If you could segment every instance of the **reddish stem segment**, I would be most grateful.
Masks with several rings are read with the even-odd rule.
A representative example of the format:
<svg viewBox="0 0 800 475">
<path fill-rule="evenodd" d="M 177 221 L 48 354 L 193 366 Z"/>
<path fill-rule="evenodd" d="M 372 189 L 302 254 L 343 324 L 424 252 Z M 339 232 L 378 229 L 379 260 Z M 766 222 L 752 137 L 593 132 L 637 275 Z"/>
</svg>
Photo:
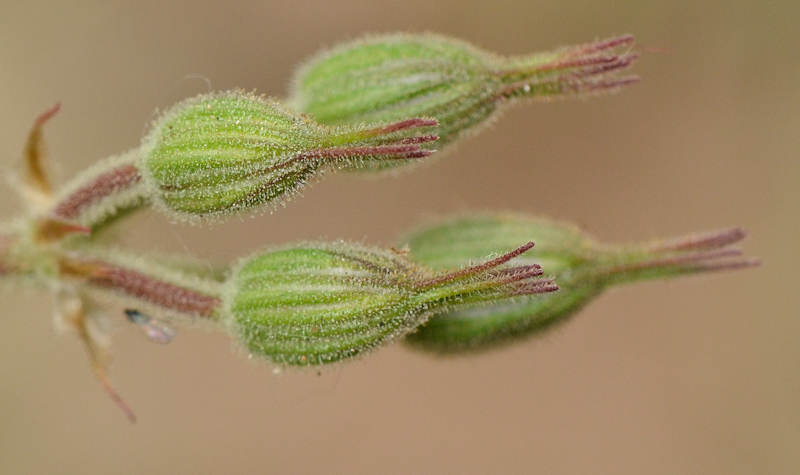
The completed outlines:
<svg viewBox="0 0 800 475">
<path fill-rule="evenodd" d="M 138 183 L 142 179 L 139 170 L 133 165 L 127 164 L 112 169 L 97 176 L 91 181 L 68 196 L 56 205 L 51 214 L 54 217 L 66 220 L 72 220 L 79 217 L 80 213 L 106 197 Z"/>
<path fill-rule="evenodd" d="M 72 261 L 64 260 L 62 264 L 62 272 L 84 278 L 90 283 L 110 290 L 114 290 L 184 314 L 192 314 L 204 317 L 209 317 L 214 314 L 221 304 L 220 299 L 210 296 L 157 279 L 137 271 L 101 261 Z"/>
</svg>

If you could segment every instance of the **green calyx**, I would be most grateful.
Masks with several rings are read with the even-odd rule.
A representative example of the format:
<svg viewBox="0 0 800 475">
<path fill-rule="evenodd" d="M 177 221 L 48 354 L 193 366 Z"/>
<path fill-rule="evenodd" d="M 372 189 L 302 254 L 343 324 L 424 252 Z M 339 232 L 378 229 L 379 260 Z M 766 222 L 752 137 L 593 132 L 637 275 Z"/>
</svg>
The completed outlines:
<svg viewBox="0 0 800 475">
<path fill-rule="evenodd" d="M 502 267 L 505 263 L 532 247 L 532 243 L 483 264 L 464 267 L 457 271 L 435 273 L 410 261 L 405 252 L 378 249 L 340 242 L 333 244 L 307 244 L 261 253 L 244 260 L 238 267 L 227 284 L 223 316 L 231 332 L 251 354 L 278 364 L 308 366 L 336 362 L 365 353 L 414 329 L 432 314 L 449 308 L 507 300 L 516 296 L 543 293 L 557 289 L 551 280 L 537 278 L 542 272 L 538 266 Z"/>
<path fill-rule="evenodd" d="M 151 189 L 155 205 L 176 215 L 191 220 L 279 204 L 324 170 L 346 167 L 357 168 L 372 163 L 393 160 L 411 160 L 427 156 L 431 151 L 421 149 L 419 144 L 435 140 L 437 136 L 420 133 L 419 129 L 435 126 L 436 122 L 430 119 L 408 119 L 393 123 L 344 127 L 326 127 L 269 99 L 237 91 L 231 91 L 197 96 L 178 104 L 161 117 L 142 142 L 142 173 L 144 181 Z"/>
<path fill-rule="evenodd" d="M 415 250 L 416 259 L 435 269 L 446 268 L 477 258 L 490 250 L 507 249 L 520 240 L 535 239 L 537 246 L 520 259 L 521 263 L 540 264 L 559 285 L 561 291 L 536 298 L 526 298 L 474 308 L 438 312 L 406 340 L 412 346 L 435 352 L 452 353 L 492 348 L 516 339 L 524 338 L 568 319 L 611 285 L 650 279 L 667 278 L 707 271 L 730 269 L 758 265 L 758 260 L 741 258 L 741 250 L 730 245 L 746 237 L 744 231 L 737 228 L 672 240 L 625 246 L 605 246 L 584 235 L 577 227 L 514 214 L 499 214 L 457 218 L 419 230 L 403 239 Z"/>
<path fill-rule="evenodd" d="M 633 37 L 625 36 L 551 52 L 512 58 L 505 58 L 477 48 L 465 42 L 434 34 L 395 34 L 370 37 L 343 45 L 318 55 L 301 68 L 295 77 L 289 103 L 322 123 L 332 125 L 354 124 L 366 121 L 391 121 L 405 117 L 426 116 L 437 118 L 439 125 L 439 147 L 443 147 L 490 120 L 500 105 L 517 98 L 548 98 L 616 90 L 639 79 L 635 77 L 617 78 L 617 73 L 633 64 L 638 57 L 635 53 L 625 52 L 617 54 L 614 50 L 632 45 Z"/>
</svg>

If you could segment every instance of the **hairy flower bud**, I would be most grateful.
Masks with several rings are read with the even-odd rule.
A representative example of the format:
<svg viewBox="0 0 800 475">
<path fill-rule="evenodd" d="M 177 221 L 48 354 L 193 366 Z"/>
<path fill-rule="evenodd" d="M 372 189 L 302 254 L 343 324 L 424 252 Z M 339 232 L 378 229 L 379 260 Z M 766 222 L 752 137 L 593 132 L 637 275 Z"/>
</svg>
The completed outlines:
<svg viewBox="0 0 800 475">
<path fill-rule="evenodd" d="M 160 118 L 142 142 L 142 179 L 152 190 L 153 200 L 157 206 L 178 216 L 193 219 L 252 209 L 256 207 L 279 204 L 322 171 L 335 168 L 356 168 L 372 163 L 393 160 L 411 160 L 427 156 L 431 151 L 421 149 L 419 144 L 436 140 L 436 135 L 422 135 L 418 129 L 437 125 L 433 119 L 409 119 L 386 124 L 333 127 L 321 126 L 304 115 L 296 113 L 272 100 L 236 91 L 201 95 L 178 104 Z"/>
<path fill-rule="evenodd" d="M 342 45 L 314 57 L 296 74 L 289 102 L 291 106 L 314 117 L 319 122 L 330 125 L 355 124 L 365 121 L 397 120 L 405 117 L 430 116 L 439 121 L 439 148 L 443 147 L 490 120 L 501 105 L 520 98 L 548 98 L 612 91 L 639 80 L 636 76 L 616 77 L 618 72 L 632 65 L 638 58 L 638 54 L 629 52 L 615 53 L 615 49 L 630 47 L 634 38 L 628 35 L 546 53 L 506 58 L 479 49 L 465 42 L 434 34 L 396 34 L 369 37 Z"/>
<path fill-rule="evenodd" d="M 706 271 L 732 269 L 757 265 L 759 260 L 740 258 L 741 250 L 730 245 L 745 237 L 745 231 L 735 228 L 673 240 L 626 246 L 608 246 L 600 245 L 573 226 L 512 214 L 501 214 L 458 218 L 417 231 L 404 239 L 414 250 L 415 258 L 434 269 L 451 267 L 483 255 L 491 249 L 507 249 L 520 240 L 535 239 L 537 246 L 520 259 L 522 263 L 542 265 L 559 284 L 561 291 L 532 299 L 519 299 L 514 302 L 437 313 L 406 340 L 410 343 L 423 349 L 441 352 L 459 352 L 492 347 L 510 340 L 525 337 L 565 320 L 582 308 L 609 286 L 638 280 L 664 278 Z"/>
<path fill-rule="evenodd" d="M 531 248 L 533 242 L 494 259 L 453 272 L 435 273 L 408 260 L 404 251 L 384 250 L 339 242 L 335 244 L 308 244 L 261 253 L 244 260 L 233 272 L 224 297 L 223 319 L 233 334 L 250 353 L 278 364 L 295 365 L 319 365 L 338 361 L 361 354 L 403 335 L 426 320 L 430 314 L 453 306 L 464 307 L 481 303 L 507 300 L 515 296 L 543 293 L 558 289 L 550 279 L 537 279 L 542 273 L 540 266 L 500 267 Z"/>
</svg>

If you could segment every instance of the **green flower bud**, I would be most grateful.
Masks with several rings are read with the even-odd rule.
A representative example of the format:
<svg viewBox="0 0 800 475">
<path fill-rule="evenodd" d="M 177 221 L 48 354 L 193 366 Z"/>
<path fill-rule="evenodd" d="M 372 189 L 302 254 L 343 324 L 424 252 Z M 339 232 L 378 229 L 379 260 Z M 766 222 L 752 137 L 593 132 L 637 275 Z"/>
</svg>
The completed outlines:
<svg viewBox="0 0 800 475">
<path fill-rule="evenodd" d="M 345 44 L 317 55 L 297 72 L 288 104 L 327 125 L 355 124 L 364 121 L 398 120 L 405 117 L 430 116 L 439 121 L 439 148 L 444 146 L 490 122 L 500 106 L 521 98 L 549 98 L 614 91 L 639 79 L 634 76 L 618 78 L 616 74 L 634 63 L 639 55 L 627 51 L 617 54 L 614 50 L 632 45 L 634 39 L 630 35 L 534 55 L 506 58 L 479 49 L 465 42 L 433 34 L 396 34 L 370 37 Z"/>
<path fill-rule="evenodd" d="M 405 334 L 426 320 L 430 314 L 455 306 L 463 307 L 552 291 L 557 288 L 552 280 L 536 278 L 542 273 L 540 266 L 500 267 L 531 248 L 531 243 L 487 262 L 451 272 L 435 273 L 410 261 L 404 251 L 384 250 L 340 242 L 335 244 L 308 244 L 260 253 L 242 261 L 234 271 L 225 291 L 222 318 L 232 333 L 251 354 L 275 363 L 287 365 L 319 365 L 343 360 L 364 353 Z"/>
<path fill-rule="evenodd" d="M 486 254 L 492 249 L 507 249 L 519 240 L 536 239 L 537 247 L 519 260 L 524 263 L 536 263 L 546 269 L 559 284 L 560 291 L 532 299 L 528 298 L 476 308 L 439 312 L 406 339 L 409 343 L 422 349 L 440 352 L 455 352 L 494 347 L 511 340 L 526 337 L 567 319 L 612 285 L 647 279 L 666 278 L 706 271 L 740 268 L 757 265 L 759 260 L 740 258 L 741 250 L 730 245 L 745 237 L 745 231 L 736 228 L 673 240 L 636 245 L 618 246 L 600 245 L 573 226 L 512 214 L 458 218 L 420 230 L 406 238 L 418 260 L 433 268 L 448 268 Z"/>
<path fill-rule="evenodd" d="M 392 160 L 411 160 L 427 156 L 431 151 L 421 150 L 419 144 L 436 140 L 436 135 L 420 135 L 419 128 L 437 125 L 433 119 L 408 119 L 389 124 L 330 127 L 322 126 L 305 116 L 294 112 L 272 100 L 237 91 L 201 95 L 180 103 L 157 120 L 142 144 L 142 178 L 151 191 L 156 206 L 173 214 L 190 220 L 280 204 L 305 184 L 325 170 L 345 167 L 356 168 L 367 164 Z"/>
</svg>

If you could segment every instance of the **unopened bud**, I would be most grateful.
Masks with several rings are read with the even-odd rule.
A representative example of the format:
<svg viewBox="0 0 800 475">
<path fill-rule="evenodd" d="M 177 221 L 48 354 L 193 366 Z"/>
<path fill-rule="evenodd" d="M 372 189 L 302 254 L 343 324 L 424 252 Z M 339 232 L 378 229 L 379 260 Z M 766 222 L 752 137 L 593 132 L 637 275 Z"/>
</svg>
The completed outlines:
<svg viewBox="0 0 800 475">
<path fill-rule="evenodd" d="M 610 246 L 600 245 L 573 226 L 512 214 L 458 218 L 423 229 L 407 237 L 406 241 L 414 250 L 415 259 L 435 269 L 451 267 L 481 256 L 495 249 L 507 249 L 520 240 L 536 239 L 537 247 L 520 259 L 521 263 L 541 265 L 559 283 L 560 291 L 533 299 L 527 298 L 508 303 L 437 313 L 406 340 L 411 344 L 422 349 L 440 352 L 459 352 L 493 347 L 511 340 L 523 338 L 563 321 L 581 309 L 611 285 L 648 279 L 666 278 L 707 271 L 733 269 L 758 265 L 758 260 L 741 257 L 742 250 L 731 245 L 747 236 L 741 228 L 735 228 L 666 241 L 624 246 Z"/>
<path fill-rule="evenodd" d="M 394 160 L 406 161 L 426 157 L 431 151 L 421 149 L 419 144 L 437 140 L 435 135 L 420 133 L 419 129 L 435 126 L 436 120 L 419 118 L 372 125 L 326 127 L 269 99 L 236 91 L 199 95 L 178 104 L 158 119 L 142 144 L 142 174 L 145 184 L 151 188 L 154 204 L 168 212 L 191 220 L 279 204 L 322 171 L 342 167 L 355 168 L 378 162 Z"/>
<path fill-rule="evenodd" d="M 454 306 L 463 307 L 552 291 L 558 289 L 551 280 L 538 278 L 542 273 L 541 267 L 533 265 L 510 267 L 503 265 L 531 248 L 533 242 L 489 261 L 450 272 L 435 273 L 410 261 L 403 251 L 377 249 L 342 242 L 334 244 L 309 244 L 261 253 L 244 260 L 234 271 L 225 291 L 223 317 L 231 332 L 251 354 L 278 364 L 291 365 L 318 365 L 339 361 L 364 353 L 405 334 L 423 322 L 432 314 Z"/>
<path fill-rule="evenodd" d="M 289 103 L 293 107 L 328 125 L 356 124 L 361 122 L 396 120 L 406 117 L 427 116 L 437 118 L 439 125 L 437 146 L 441 148 L 490 121 L 500 106 L 520 98 L 548 98 L 592 94 L 617 90 L 639 80 L 636 76 L 618 77 L 617 73 L 629 67 L 638 59 L 638 55 L 627 50 L 633 43 L 633 37 L 629 35 L 534 55 L 505 58 L 477 48 L 465 42 L 433 34 L 396 34 L 370 37 L 342 45 L 314 57 L 297 73 Z"/>
</svg>

